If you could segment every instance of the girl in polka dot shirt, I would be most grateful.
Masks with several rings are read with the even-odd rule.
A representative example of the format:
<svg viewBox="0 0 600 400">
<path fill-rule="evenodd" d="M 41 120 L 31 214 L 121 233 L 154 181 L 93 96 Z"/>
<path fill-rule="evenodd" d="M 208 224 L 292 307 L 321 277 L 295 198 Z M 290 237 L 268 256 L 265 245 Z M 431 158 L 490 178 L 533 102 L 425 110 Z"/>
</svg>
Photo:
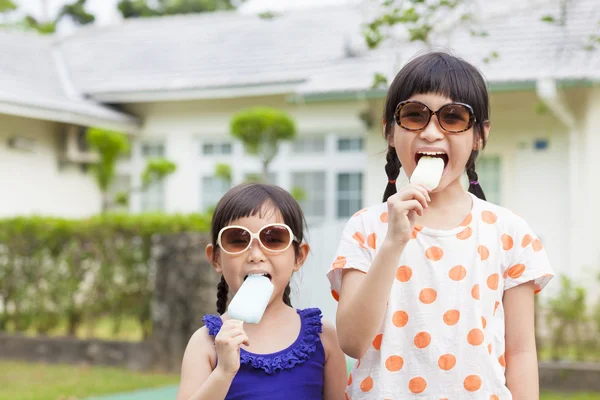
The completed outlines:
<svg viewBox="0 0 600 400">
<path fill-rule="evenodd" d="M 349 377 L 346 397 L 353 400 L 366 399 L 503 399 L 533 400 L 539 398 L 538 374 L 534 328 L 534 297 L 551 279 L 552 271 L 542 244 L 524 220 L 507 209 L 486 202 L 474 168 L 478 152 L 485 146 L 490 128 L 488 95 L 484 79 L 474 67 L 461 59 L 444 53 L 428 53 L 413 59 L 398 73 L 389 90 L 384 115 L 384 133 L 389 145 L 385 170 L 389 179 L 383 203 L 357 212 L 347 224 L 328 275 L 334 297 L 338 300 L 337 325 L 340 344 L 345 353 L 358 360 Z M 446 165 L 438 187 L 429 192 L 421 186 L 406 183 L 397 193 L 395 182 L 402 167 L 409 178 L 423 154 L 441 157 Z M 461 177 L 466 169 L 470 182 L 468 193 L 462 186 Z"/>
</svg>

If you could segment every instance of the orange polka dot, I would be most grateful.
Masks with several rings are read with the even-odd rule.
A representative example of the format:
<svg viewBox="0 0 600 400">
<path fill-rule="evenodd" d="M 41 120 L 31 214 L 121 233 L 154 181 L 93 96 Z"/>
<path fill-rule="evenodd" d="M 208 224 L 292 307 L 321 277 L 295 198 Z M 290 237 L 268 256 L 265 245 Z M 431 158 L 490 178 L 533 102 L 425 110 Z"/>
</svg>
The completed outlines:
<svg viewBox="0 0 600 400">
<path fill-rule="evenodd" d="M 469 213 L 460 225 L 461 226 L 466 226 L 470 224 L 472 220 L 472 215 L 473 214 Z"/>
<path fill-rule="evenodd" d="M 481 378 L 477 375 L 470 375 L 465 378 L 464 382 L 464 386 L 467 391 L 474 392 L 480 389 L 482 384 L 482 382 Z"/>
<path fill-rule="evenodd" d="M 443 250 L 438 247 L 434 246 L 427 249 L 426 253 L 426 257 L 430 260 L 435 261 L 439 261 L 443 256 Z"/>
<path fill-rule="evenodd" d="M 351 400 L 348 396 L 347 392 L 346 394 L 345 392 L 345 400 Z"/>
<path fill-rule="evenodd" d="M 331 293 L 334 299 L 339 302 L 339 294 L 334 290 L 332 290 Z"/>
<path fill-rule="evenodd" d="M 457 238 L 461 240 L 465 240 L 471 237 L 471 236 L 473 232 L 471 227 L 466 227 L 465 229 L 456 235 Z"/>
<path fill-rule="evenodd" d="M 499 396 L 498 396 L 494 394 L 492 395 L 491 395 L 489 400 L 500 400 Z"/>
<path fill-rule="evenodd" d="M 492 343 L 488 344 L 488 352 L 491 356 L 492 350 L 492 344 L 490 344 Z"/>
<path fill-rule="evenodd" d="M 506 272 L 507 276 L 508 276 L 513 279 L 516 279 L 520 277 L 524 273 L 525 269 L 525 265 L 521 264 L 517 264 L 515 265 L 510 267 Z"/>
<path fill-rule="evenodd" d="M 532 243 L 533 250 L 536 252 L 538 252 L 542 250 L 543 248 L 543 246 L 540 240 L 536 238 Z"/>
<path fill-rule="evenodd" d="M 427 384 L 426 380 L 424 378 L 420 377 L 414 377 L 416 378 L 412 378 L 409 382 L 409 389 L 413 394 L 417 394 L 421 393 L 426 390 Z"/>
<path fill-rule="evenodd" d="M 363 380 L 360 385 L 360 388 L 362 392 L 369 392 L 373 387 L 373 379 L 369 376 Z"/>
<path fill-rule="evenodd" d="M 483 245 L 479 245 L 478 248 L 478 252 L 482 261 L 484 261 L 488 259 L 490 254 L 488 249 L 487 247 Z"/>
<path fill-rule="evenodd" d="M 439 368 L 446 371 L 452 369 L 456 364 L 456 359 L 454 355 L 450 354 L 446 354 L 444 355 L 443 355 L 439 358 L 438 363 Z"/>
<path fill-rule="evenodd" d="M 480 291 L 479 284 L 475 284 L 477 285 L 474 285 L 471 291 L 472 297 L 477 300 L 481 299 L 480 298 Z"/>
<path fill-rule="evenodd" d="M 541 293 L 542 288 L 539 284 L 535 284 L 534 287 L 534 295 L 539 293 L 540 291 Z"/>
<path fill-rule="evenodd" d="M 356 367 L 358 369 L 359 368 L 361 363 L 361 359 L 358 359 Z"/>
<path fill-rule="evenodd" d="M 395 355 L 388 357 L 385 363 L 385 365 L 388 371 L 392 372 L 396 372 L 402 369 L 404 362 L 403 358 L 399 356 Z"/>
<path fill-rule="evenodd" d="M 460 311 L 458 310 L 449 310 L 444 314 L 443 319 L 446 324 L 450 326 L 454 325 L 459 321 L 460 317 Z"/>
<path fill-rule="evenodd" d="M 486 319 L 482 316 L 481 318 L 482 322 L 482 327 L 485 329 L 487 325 L 487 323 Z"/>
<path fill-rule="evenodd" d="M 424 289 L 420 292 L 419 299 L 422 303 L 426 304 L 430 304 L 434 302 L 436 300 L 437 296 L 437 292 L 432 288 L 428 288 Z"/>
<path fill-rule="evenodd" d="M 383 334 L 378 334 L 374 339 L 372 343 L 374 348 L 377 350 L 380 350 L 382 341 Z"/>
<path fill-rule="evenodd" d="M 505 368 L 506 367 L 505 354 L 502 354 L 499 358 L 498 360 L 501 366 Z"/>
<path fill-rule="evenodd" d="M 495 274 L 490 275 L 487 280 L 487 286 L 492 290 L 496 290 L 498 289 L 499 279 L 499 274 L 495 273 Z"/>
<path fill-rule="evenodd" d="M 396 275 L 396 279 L 400 281 L 401 282 L 407 282 L 411 279 L 412 275 L 412 270 L 410 267 L 406 266 L 400 266 L 397 270 Z"/>
<path fill-rule="evenodd" d="M 503 249 L 507 251 L 513 248 L 514 242 L 511 236 L 507 234 L 503 234 L 501 238 L 503 246 Z"/>
<path fill-rule="evenodd" d="M 393 314 L 392 319 L 392 321 L 395 326 L 400 328 L 406 326 L 406 323 L 407 325 L 409 319 L 409 315 L 404 311 L 397 311 Z"/>
<path fill-rule="evenodd" d="M 376 235 L 377 234 L 373 233 L 368 236 L 367 241 L 368 245 L 373 249 L 377 248 L 376 247 Z"/>
<path fill-rule="evenodd" d="M 454 267 L 449 271 L 449 278 L 455 281 L 459 281 L 465 278 L 467 273 L 466 268 L 461 265 L 458 265 Z"/>
<path fill-rule="evenodd" d="M 497 220 L 497 215 L 490 211 L 483 211 L 482 214 L 482 220 L 486 223 L 490 224 L 494 224 Z"/>
<path fill-rule="evenodd" d="M 533 238 L 531 235 L 527 234 L 523 237 L 521 244 L 522 247 L 524 248 L 528 246 L 533 240 Z"/>
<path fill-rule="evenodd" d="M 380 216 L 380 221 L 384 223 L 388 223 L 388 212 L 383 212 Z"/>
<path fill-rule="evenodd" d="M 346 257 L 344 256 L 338 256 L 334 262 L 333 263 L 333 269 L 337 269 L 342 268 L 346 265 Z"/>
<path fill-rule="evenodd" d="M 427 332 L 421 332 L 416 335 L 414 339 L 414 343 L 416 347 L 422 349 L 427 347 L 431 342 L 431 337 L 429 333 Z"/>
<path fill-rule="evenodd" d="M 418 234 L 422 229 L 423 227 L 417 224 L 413 229 L 411 236 L 411 239 L 416 239 L 416 238 Z"/>
<path fill-rule="evenodd" d="M 350 374 L 349 377 L 347 384 L 347 386 L 350 386 L 352 383 L 352 374 Z"/>
<path fill-rule="evenodd" d="M 354 239 L 359 243 L 361 247 L 365 248 L 365 239 L 362 233 L 360 232 L 355 232 L 353 236 L 351 237 Z"/>
<path fill-rule="evenodd" d="M 363 209 L 359 211 L 358 211 L 352 216 L 355 217 L 369 210 L 365 208 L 366 209 Z"/>
<path fill-rule="evenodd" d="M 495 316 L 497 310 L 500 304 L 500 302 L 496 301 L 494 307 L 493 315 Z"/>
<path fill-rule="evenodd" d="M 484 334 L 482 330 L 475 328 L 477 329 L 472 329 L 467 336 L 468 343 L 474 346 L 478 346 L 482 344 L 484 340 Z"/>
</svg>

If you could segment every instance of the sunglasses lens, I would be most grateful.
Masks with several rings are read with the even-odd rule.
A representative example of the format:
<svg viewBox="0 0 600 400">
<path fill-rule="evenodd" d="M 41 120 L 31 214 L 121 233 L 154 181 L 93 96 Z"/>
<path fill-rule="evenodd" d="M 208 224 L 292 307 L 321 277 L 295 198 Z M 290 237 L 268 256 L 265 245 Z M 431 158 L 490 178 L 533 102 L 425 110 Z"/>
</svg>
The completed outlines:
<svg viewBox="0 0 600 400">
<path fill-rule="evenodd" d="M 449 104 L 442 108 L 439 113 L 439 122 L 441 127 L 445 130 L 451 132 L 459 132 L 464 131 L 470 128 L 470 124 L 472 120 L 471 111 L 463 105 L 457 104 Z"/>
<path fill-rule="evenodd" d="M 424 128 L 427 124 L 429 120 L 430 113 L 427 107 L 421 104 L 417 103 L 407 103 L 399 109 L 398 120 L 399 124 L 404 128 L 410 130 L 419 130 Z"/>
<path fill-rule="evenodd" d="M 251 233 L 243 229 L 239 228 L 231 227 L 233 228 L 228 228 L 223 231 L 221 237 L 221 246 L 226 252 L 235 253 L 244 251 L 248 246 L 251 240 Z"/>
<path fill-rule="evenodd" d="M 259 237 L 261 242 L 266 249 L 273 251 L 280 251 L 285 249 L 289 246 L 292 239 L 288 230 L 285 226 L 274 225 L 263 228 L 261 231 Z"/>
</svg>

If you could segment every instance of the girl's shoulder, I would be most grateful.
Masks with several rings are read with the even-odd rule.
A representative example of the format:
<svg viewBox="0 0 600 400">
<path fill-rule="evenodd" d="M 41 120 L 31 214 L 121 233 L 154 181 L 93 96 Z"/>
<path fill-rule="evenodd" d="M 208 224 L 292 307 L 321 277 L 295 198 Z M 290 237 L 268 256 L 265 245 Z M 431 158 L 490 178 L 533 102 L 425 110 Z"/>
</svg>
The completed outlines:
<svg viewBox="0 0 600 400">
<path fill-rule="evenodd" d="M 496 226 L 503 230 L 514 231 L 518 231 L 531 230 L 526 220 L 511 210 L 505 207 L 480 199 L 473 195 L 472 196 L 474 200 L 473 209 L 473 218 L 476 218 L 488 225 Z"/>
</svg>

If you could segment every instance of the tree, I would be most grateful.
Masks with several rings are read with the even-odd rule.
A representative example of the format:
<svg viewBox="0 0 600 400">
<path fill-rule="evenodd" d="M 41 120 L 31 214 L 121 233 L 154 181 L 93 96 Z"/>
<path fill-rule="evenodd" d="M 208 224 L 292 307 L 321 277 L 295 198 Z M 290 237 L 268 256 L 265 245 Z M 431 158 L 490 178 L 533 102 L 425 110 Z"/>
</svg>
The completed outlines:
<svg viewBox="0 0 600 400">
<path fill-rule="evenodd" d="M 267 182 L 268 166 L 277 154 L 280 141 L 291 140 L 296 136 L 296 129 L 294 121 L 284 112 L 277 109 L 265 107 L 257 107 L 241 111 L 232 117 L 230 125 L 230 132 L 232 136 L 241 141 L 249 154 L 257 155 L 261 158 L 262 166 L 262 179 Z"/>
<path fill-rule="evenodd" d="M 55 33 L 58 25 L 65 17 L 70 17 L 77 25 L 86 25 L 95 22 L 95 16 L 85 11 L 86 0 L 76 0 L 71 3 L 65 4 L 54 18 L 48 19 L 45 15 L 41 21 L 30 15 L 27 15 L 24 20 L 25 27 L 35 30 L 42 34 L 50 34 Z M 43 6 L 46 7 L 46 0 L 43 0 Z"/>
<path fill-rule="evenodd" d="M 118 193 L 113 200 L 110 197 L 109 191 L 114 181 L 116 174 L 116 166 L 119 156 L 123 155 L 129 152 L 130 147 L 129 142 L 125 134 L 118 132 L 105 130 L 98 128 L 90 128 L 87 132 L 86 139 L 88 144 L 92 150 L 96 151 L 99 156 L 99 161 L 91 166 L 91 171 L 102 194 L 102 213 L 106 212 L 115 205 L 126 205 L 129 201 L 129 193 Z M 160 182 L 168 176 L 176 171 L 176 165 L 170 161 L 162 158 L 157 158 L 149 160 L 142 174 L 142 184 L 141 188 L 133 189 L 129 192 L 139 191 L 143 190 L 154 183 Z"/>
<path fill-rule="evenodd" d="M 0 13 L 5 13 L 13 11 L 17 10 L 17 6 L 13 1 L 9 0 L 0 0 Z"/>
<path fill-rule="evenodd" d="M 118 9 L 124 18 L 130 18 L 151 17 L 169 15 L 194 13 L 211 12 L 219 10 L 227 10 L 234 9 L 238 3 L 234 0 L 159 0 L 155 2 L 151 2 L 147 0 L 120 0 L 118 4 Z"/>
</svg>

